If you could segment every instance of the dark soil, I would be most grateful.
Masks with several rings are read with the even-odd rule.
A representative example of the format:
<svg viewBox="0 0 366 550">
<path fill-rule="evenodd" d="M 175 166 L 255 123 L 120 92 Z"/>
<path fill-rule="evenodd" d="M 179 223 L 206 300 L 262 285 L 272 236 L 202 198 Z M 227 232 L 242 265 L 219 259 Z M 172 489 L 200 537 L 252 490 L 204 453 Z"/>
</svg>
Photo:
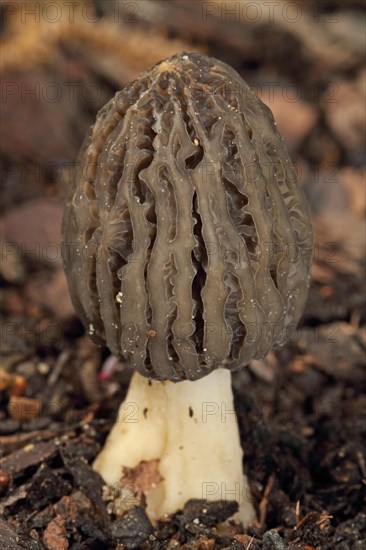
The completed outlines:
<svg viewBox="0 0 366 550">
<path fill-rule="evenodd" d="M 365 180 L 364 123 L 363 2 L 296 2 L 296 14 L 285 2 L 274 3 L 271 17 L 263 7 L 259 16 L 240 7 L 250 3 L 151 0 L 146 2 L 94 2 L 96 12 L 80 11 L 93 2 L 80 2 L 72 21 L 64 6 L 57 21 L 51 23 L 51 11 L 24 17 L 24 2 L 1 3 L 2 88 L 1 199 L 1 281 L 0 460 L 0 546 L 6 550 L 150 549 L 357 550 L 366 549 L 366 410 L 364 246 Z M 302 321 L 286 346 L 269 354 L 265 360 L 254 361 L 232 377 L 248 476 L 257 513 L 257 525 L 247 529 L 227 519 L 237 510 L 235 501 L 188 501 L 183 509 L 151 526 L 142 502 L 120 515 L 113 492 L 106 492 L 103 481 L 90 467 L 113 423 L 131 374 L 126 366 L 112 361 L 108 350 L 91 344 L 71 306 L 59 256 L 60 224 L 64 198 L 70 183 L 72 165 L 84 134 L 100 107 L 120 88 L 152 64 L 180 50 L 205 52 L 229 63 L 241 73 L 273 111 L 312 206 L 315 242 L 311 292 Z"/>
</svg>

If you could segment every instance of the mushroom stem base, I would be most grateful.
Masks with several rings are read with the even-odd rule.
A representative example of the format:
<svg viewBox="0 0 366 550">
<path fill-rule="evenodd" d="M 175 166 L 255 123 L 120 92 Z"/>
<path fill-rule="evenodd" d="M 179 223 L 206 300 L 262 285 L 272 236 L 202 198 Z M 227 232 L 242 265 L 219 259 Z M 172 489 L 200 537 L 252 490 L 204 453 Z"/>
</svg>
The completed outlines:
<svg viewBox="0 0 366 550">
<path fill-rule="evenodd" d="M 248 482 L 243 472 L 242 463 L 243 455 L 233 400 L 230 370 L 218 369 L 201 379 L 193 382 L 185 381 L 179 383 L 151 381 L 136 373 L 132 377 L 127 395 L 120 407 L 118 418 L 109 435 L 105 446 L 94 462 L 94 467 L 109 485 L 121 481 L 123 466 L 134 468 L 141 462 L 159 458 L 159 471 L 163 479 L 147 495 L 147 512 L 152 521 L 183 507 L 186 501 L 192 498 L 212 500 L 238 500 L 239 511 L 236 517 L 246 525 L 251 524 L 255 517 Z"/>
</svg>

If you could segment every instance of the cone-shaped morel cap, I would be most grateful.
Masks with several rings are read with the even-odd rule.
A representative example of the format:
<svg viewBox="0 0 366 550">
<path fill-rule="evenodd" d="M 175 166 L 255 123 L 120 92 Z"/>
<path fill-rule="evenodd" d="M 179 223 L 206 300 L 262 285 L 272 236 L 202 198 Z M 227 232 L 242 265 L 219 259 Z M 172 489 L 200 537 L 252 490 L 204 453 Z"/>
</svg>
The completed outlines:
<svg viewBox="0 0 366 550">
<path fill-rule="evenodd" d="M 143 375 L 164 380 L 199 379 L 221 365 L 234 370 L 266 354 L 272 345 L 284 343 L 301 316 L 308 291 L 312 241 L 308 210 L 294 170 L 270 112 L 235 71 L 223 62 L 196 54 L 182 53 L 158 64 L 120 92 L 101 110 L 85 141 L 79 156 L 73 189 L 63 221 L 63 257 L 72 298 L 77 312 L 94 340 L 107 345 L 113 353 L 128 362 Z"/>
</svg>

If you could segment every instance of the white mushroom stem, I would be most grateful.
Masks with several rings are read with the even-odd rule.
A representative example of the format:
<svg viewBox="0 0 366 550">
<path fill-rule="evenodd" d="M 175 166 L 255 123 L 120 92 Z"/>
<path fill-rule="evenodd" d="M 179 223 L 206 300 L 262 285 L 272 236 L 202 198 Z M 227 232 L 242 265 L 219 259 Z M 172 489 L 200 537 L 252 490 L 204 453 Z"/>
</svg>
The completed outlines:
<svg viewBox="0 0 366 550">
<path fill-rule="evenodd" d="M 123 466 L 134 468 L 142 461 L 159 459 L 159 471 L 163 479 L 147 495 L 147 513 L 153 521 L 167 513 L 171 513 L 184 506 L 185 502 L 191 498 L 214 500 L 238 500 L 239 512 L 236 517 L 246 525 L 251 524 L 255 517 L 248 482 L 243 472 L 242 461 L 243 457 L 233 399 L 230 370 L 218 369 L 201 379 L 193 382 L 185 381 L 179 383 L 151 381 L 136 373 L 132 377 L 127 395 L 119 410 L 118 418 L 109 435 L 106 444 L 94 463 L 94 467 L 109 485 L 120 482 Z"/>
</svg>

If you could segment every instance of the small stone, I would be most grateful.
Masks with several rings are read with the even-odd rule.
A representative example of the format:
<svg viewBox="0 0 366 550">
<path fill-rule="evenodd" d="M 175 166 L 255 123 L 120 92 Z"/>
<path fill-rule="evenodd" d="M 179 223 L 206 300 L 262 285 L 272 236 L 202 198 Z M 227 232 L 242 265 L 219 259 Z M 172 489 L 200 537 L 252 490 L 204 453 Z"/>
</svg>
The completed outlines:
<svg viewBox="0 0 366 550">
<path fill-rule="evenodd" d="M 263 543 L 262 550 L 287 550 L 290 548 L 287 544 L 274 528 L 271 530 L 266 532 L 263 538 Z"/>
<path fill-rule="evenodd" d="M 210 501 L 198 499 L 191 499 L 186 502 L 183 511 L 183 519 L 184 523 L 198 523 L 210 528 L 217 523 L 224 521 L 233 515 L 238 511 L 238 503 L 235 501 Z"/>
<path fill-rule="evenodd" d="M 140 548 L 141 544 L 145 542 L 152 533 L 153 529 L 152 525 L 145 512 L 142 507 L 134 507 L 112 523 L 111 529 L 112 535 L 118 542 L 122 543 L 127 550 L 132 550 Z"/>
<path fill-rule="evenodd" d="M 50 370 L 50 366 L 46 363 L 45 362 L 41 362 L 37 365 L 37 369 L 39 373 L 43 375 L 47 375 L 48 374 Z"/>
</svg>

